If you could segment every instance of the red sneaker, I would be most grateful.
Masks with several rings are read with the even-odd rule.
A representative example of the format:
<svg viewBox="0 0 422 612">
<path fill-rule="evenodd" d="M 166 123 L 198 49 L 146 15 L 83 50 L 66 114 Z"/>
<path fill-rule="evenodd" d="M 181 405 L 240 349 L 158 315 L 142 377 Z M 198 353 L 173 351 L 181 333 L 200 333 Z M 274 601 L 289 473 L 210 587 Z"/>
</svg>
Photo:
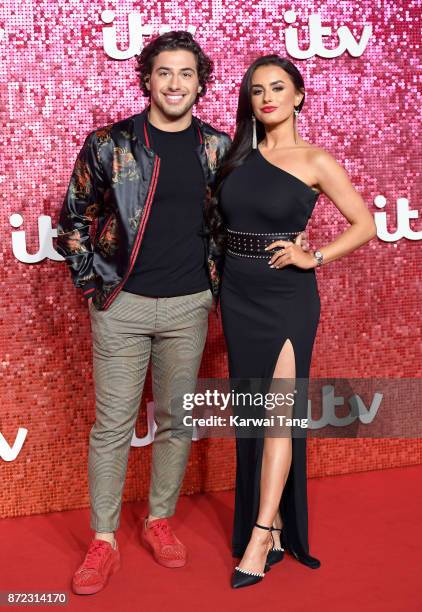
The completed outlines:
<svg viewBox="0 0 422 612">
<path fill-rule="evenodd" d="M 186 564 L 187 552 L 186 548 L 178 539 L 173 532 L 167 519 L 164 518 L 151 521 L 147 524 L 147 519 L 142 520 L 141 537 L 141 541 L 147 549 L 151 551 L 155 560 L 162 565 L 170 568 L 181 567 Z"/>
<path fill-rule="evenodd" d="M 72 584 L 73 592 L 77 594 L 93 594 L 103 589 L 107 583 L 108 577 L 116 572 L 120 567 L 120 554 L 116 543 L 116 549 L 113 549 L 112 545 L 105 541 L 97 539 L 93 539 L 90 545 L 87 553 L 82 565 L 78 568 L 73 577 Z"/>
</svg>

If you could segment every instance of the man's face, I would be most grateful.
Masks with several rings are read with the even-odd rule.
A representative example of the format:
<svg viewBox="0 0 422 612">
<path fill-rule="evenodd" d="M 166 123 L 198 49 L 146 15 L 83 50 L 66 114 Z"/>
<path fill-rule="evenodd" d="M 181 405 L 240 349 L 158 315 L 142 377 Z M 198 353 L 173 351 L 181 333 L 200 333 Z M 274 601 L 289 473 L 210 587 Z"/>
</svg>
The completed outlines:
<svg viewBox="0 0 422 612">
<path fill-rule="evenodd" d="M 151 106 L 155 106 L 166 116 L 170 118 L 179 118 L 186 114 L 192 107 L 201 89 L 199 82 L 195 55 L 190 51 L 179 49 L 178 50 L 164 51 L 157 55 L 154 59 L 152 70 L 147 86 L 151 94 Z"/>
</svg>

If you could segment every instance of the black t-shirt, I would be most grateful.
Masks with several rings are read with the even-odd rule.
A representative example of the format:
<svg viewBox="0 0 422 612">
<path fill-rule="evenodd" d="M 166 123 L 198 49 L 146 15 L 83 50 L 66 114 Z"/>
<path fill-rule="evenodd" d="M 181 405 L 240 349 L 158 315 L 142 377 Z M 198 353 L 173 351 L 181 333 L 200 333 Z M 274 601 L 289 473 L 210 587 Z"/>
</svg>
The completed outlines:
<svg viewBox="0 0 422 612">
<path fill-rule="evenodd" d="M 198 155 L 195 150 L 199 141 L 193 124 L 183 131 L 169 132 L 158 129 L 149 123 L 147 124 L 151 147 L 161 159 L 159 177 L 147 224 L 138 255 L 131 273 L 123 288 L 126 291 L 151 297 L 168 297 L 195 293 L 209 288 L 209 281 L 206 269 L 206 253 L 204 239 L 201 235 L 203 228 L 203 207 L 206 189 L 205 180 Z"/>
</svg>

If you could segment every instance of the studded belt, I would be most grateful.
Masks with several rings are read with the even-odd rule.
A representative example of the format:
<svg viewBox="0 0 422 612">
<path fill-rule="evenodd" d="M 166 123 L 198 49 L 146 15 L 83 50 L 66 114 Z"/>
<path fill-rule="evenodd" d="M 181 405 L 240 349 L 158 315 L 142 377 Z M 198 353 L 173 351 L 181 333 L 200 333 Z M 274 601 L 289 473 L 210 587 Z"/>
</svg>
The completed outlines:
<svg viewBox="0 0 422 612">
<path fill-rule="evenodd" d="M 294 232 L 274 233 L 254 233 L 240 232 L 227 229 L 227 238 L 226 249 L 228 253 L 242 257 L 261 258 L 269 258 L 274 252 L 278 251 L 280 247 L 274 248 L 266 252 L 264 248 L 276 240 L 284 240 L 294 242 L 296 238 L 303 230 Z"/>
</svg>

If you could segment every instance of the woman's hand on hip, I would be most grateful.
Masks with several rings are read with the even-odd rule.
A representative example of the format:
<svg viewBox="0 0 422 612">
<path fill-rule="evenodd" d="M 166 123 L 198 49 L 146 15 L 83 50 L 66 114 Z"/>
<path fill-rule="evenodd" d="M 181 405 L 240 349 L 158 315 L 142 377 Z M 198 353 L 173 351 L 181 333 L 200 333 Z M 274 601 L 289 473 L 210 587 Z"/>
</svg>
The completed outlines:
<svg viewBox="0 0 422 612">
<path fill-rule="evenodd" d="M 295 243 L 283 240 L 278 240 L 267 246 L 265 250 L 269 250 L 279 248 L 279 250 L 271 256 L 269 263 L 270 267 L 280 269 L 288 265 L 294 265 L 303 269 L 310 269 L 316 267 L 317 263 L 312 251 L 306 250 L 301 245 L 299 240 L 300 236 L 298 236 Z M 308 250 L 308 246 L 306 242 L 306 247 Z"/>
</svg>

